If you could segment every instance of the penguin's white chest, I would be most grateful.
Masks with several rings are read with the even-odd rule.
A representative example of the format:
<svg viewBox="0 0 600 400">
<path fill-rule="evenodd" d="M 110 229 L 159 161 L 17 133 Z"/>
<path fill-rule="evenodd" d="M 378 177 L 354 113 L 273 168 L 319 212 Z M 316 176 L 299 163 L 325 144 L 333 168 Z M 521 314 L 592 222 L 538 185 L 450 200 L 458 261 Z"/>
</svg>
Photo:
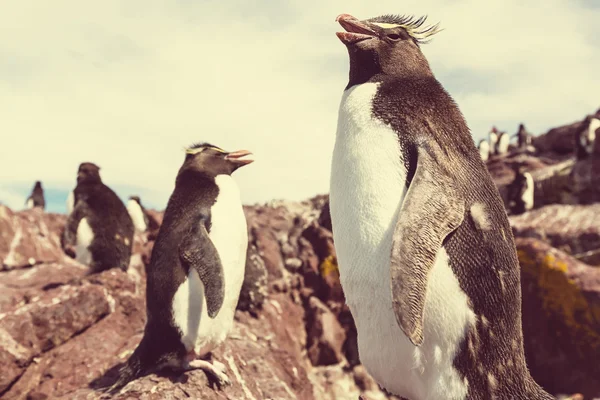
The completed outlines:
<svg viewBox="0 0 600 400">
<path fill-rule="evenodd" d="M 67 198 L 66 203 L 67 212 L 66 214 L 67 216 L 70 215 L 74 207 L 74 191 L 70 191 Z"/>
<path fill-rule="evenodd" d="M 136 231 L 141 232 L 145 232 L 147 227 L 143 211 L 138 202 L 132 199 L 128 200 L 127 208 L 128 212 L 133 222 Z"/>
<path fill-rule="evenodd" d="M 93 232 L 86 218 L 82 218 L 79 223 L 76 234 L 76 260 L 81 263 L 85 265 L 90 265 L 92 259 L 92 255 L 89 248 L 94 238 Z"/>
<path fill-rule="evenodd" d="M 360 360 L 378 382 L 390 392 L 413 400 L 432 399 L 465 399 L 467 387 L 453 366 L 454 356 L 464 336 L 465 328 L 475 318 L 467 305 L 467 298 L 448 264 L 448 258 L 444 248 L 440 249 L 428 283 L 425 310 L 424 343 L 418 348 L 413 345 L 398 326 L 393 312 L 389 270 L 393 230 L 406 190 L 406 172 L 397 134 L 389 127 L 371 116 L 372 101 L 377 89 L 376 84 L 367 83 L 351 88 L 344 92 L 339 112 L 338 128 L 333 155 L 330 188 L 330 206 L 335 244 L 343 289 L 357 327 Z"/>
<path fill-rule="evenodd" d="M 234 180 L 228 175 L 218 175 L 215 180 L 219 188 L 219 193 L 215 203 L 211 209 L 211 229 L 209 236 L 218 251 L 223 268 L 225 288 L 224 302 L 217 316 L 212 320 L 207 314 L 204 293 L 204 287 L 195 270 L 190 270 L 187 280 L 182 283 L 175 294 L 173 302 L 173 313 L 175 322 L 183 332 L 182 340 L 188 350 L 195 348 L 196 353 L 200 355 L 206 354 L 223 341 L 226 337 L 233 324 L 233 319 L 244 277 L 247 245 L 247 225 L 241 202 L 239 190 Z"/>
<path fill-rule="evenodd" d="M 498 152 L 499 154 L 503 154 L 507 153 L 509 145 L 510 139 L 509 135 L 505 133 L 501 135 L 500 135 L 499 139 L 498 148 Z"/>
<path fill-rule="evenodd" d="M 479 152 L 481 157 L 483 161 L 487 161 L 489 157 L 489 145 L 487 141 L 482 141 L 479 146 Z"/>
<path fill-rule="evenodd" d="M 522 200 L 524 203 L 526 210 L 531 210 L 534 205 L 534 190 L 535 188 L 533 179 L 530 173 L 526 172 L 524 173 L 525 179 L 525 190 L 523 191 Z"/>
<path fill-rule="evenodd" d="M 27 200 L 27 208 L 30 209 L 34 208 L 34 200 L 30 198 L 30 199 Z"/>
</svg>

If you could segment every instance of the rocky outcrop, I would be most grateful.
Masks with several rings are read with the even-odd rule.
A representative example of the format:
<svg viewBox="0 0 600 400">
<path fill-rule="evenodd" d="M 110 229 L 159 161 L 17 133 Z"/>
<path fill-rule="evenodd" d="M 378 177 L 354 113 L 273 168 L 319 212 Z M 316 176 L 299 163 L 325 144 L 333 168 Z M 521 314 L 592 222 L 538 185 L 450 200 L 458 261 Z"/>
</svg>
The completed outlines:
<svg viewBox="0 0 600 400">
<path fill-rule="evenodd" d="M 319 196 L 306 202 L 277 202 L 245 207 L 248 224 L 249 244 L 245 278 L 231 336 L 213 354 L 213 358 L 225 365 L 232 384 L 220 390 L 214 387 L 201 370 L 176 375 L 165 371 L 132 381 L 114 399 L 200 398 L 205 399 L 352 399 L 379 400 L 395 398 L 384 394 L 360 363 L 356 342 L 356 329 L 341 288 L 326 196 Z M 17 222 L 24 232 L 33 232 L 44 223 L 51 227 L 46 235 L 30 238 L 46 243 L 49 256 L 45 261 L 0 272 L 0 394 L 5 399 L 84 399 L 99 398 L 98 388 L 114 383 L 118 369 L 135 348 L 141 338 L 145 322 L 145 263 L 149 262 L 155 233 L 136 235 L 130 267 L 127 272 L 115 269 L 87 276 L 85 267 L 62 255 L 57 238 L 65 217 L 35 211 L 13 212 L 7 209 L 0 214 L 0 225 L 14 233 Z M 575 206 L 569 211 L 561 212 L 559 204 L 554 212 L 551 205 L 511 219 L 523 268 L 523 317 L 527 357 L 534 378 L 554 394 L 580 392 L 586 399 L 600 395 L 592 359 L 598 359 L 597 338 L 600 334 L 598 300 L 600 295 L 599 278 L 595 269 L 552 247 L 556 246 L 573 253 L 593 247 L 596 243 L 595 206 Z M 23 254 L 28 257 L 40 244 L 23 242 Z M 13 242 L 15 234 L 1 235 L 0 247 Z M 570 214 L 580 215 L 571 222 L 567 221 Z"/>
<path fill-rule="evenodd" d="M 15 213 L 5 206 L 0 205 L 0 258 L 2 262 L 2 269 L 6 270 L 29 267 L 36 264 L 60 261 L 65 256 L 60 249 L 60 227 L 65 225 L 66 217 L 62 215 L 46 213 L 40 208 L 33 209 Z"/>
<path fill-rule="evenodd" d="M 374 400 L 393 398 L 383 393 L 357 360 L 354 323 L 343 303 L 331 233 L 317 223 L 326 197 L 321 196 L 306 202 L 273 202 L 267 206 L 245 207 L 250 234 L 246 276 L 236 314 L 234 330 L 228 340 L 213 353 L 213 358 L 225 365 L 232 384 L 220 390 L 213 388 L 202 370 L 181 374 L 163 373 L 149 375 L 130 383 L 114 399 L 146 398 L 259 399 L 356 399 L 362 394 L 365 399 Z M 126 273 L 116 268 L 86 277 L 87 268 L 61 253 L 58 238 L 62 226 L 57 222 L 41 240 L 48 240 L 49 259 L 0 273 L 0 393 L 3 399 L 81 399 L 100 398 L 99 388 L 110 384 L 115 380 L 118 369 L 131 353 L 141 338 L 145 322 L 145 262 L 149 262 L 152 248 L 152 234 L 136 235 L 130 267 Z M 13 228 L 16 220 L 24 232 L 32 232 L 49 219 L 63 217 L 27 211 L 14 213 L 6 208 L 0 219 L 0 224 Z M 36 237 L 27 236 L 35 243 L 21 251 L 28 257 L 37 246 Z M 1 245 L 14 240 L 14 234 L 3 235 Z M 160 212 L 154 216 L 160 222 Z"/>
<path fill-rule="evenodd" d="M 600 203 L 589 205 L 549 205 L 518 216 L 511 216 L 510 220 L 514 235 L 518 237 L 527 237 L 536 238 L 546 242 L 552 246 L 563 251 L 579 260 L 592 265 L 600 265 Z"/>
<path fill-rule="evenodd" d="M 585 118 L 582 118 L 581 120 L 562 126 L 551 129 L 546 133 L 533 138 L 533 144 L 539 152 L 557 155 L 571 155 L 575 150 L 575 134 L 581 127 Z M 600 109 L 591 115 L 600 117 Z"/>
<path fill-rule="evenodd" d="M 573 393 L 575 390 L 587 397 L 600 397 L 600 338 L 600 269 L 589 266 L 539 240 L 530 238 L 516 238 L 519 260 L 522 268 L 523 310 L 523 327 L 527 364 L 537 382 L 552 393 Z"/>
</svg>

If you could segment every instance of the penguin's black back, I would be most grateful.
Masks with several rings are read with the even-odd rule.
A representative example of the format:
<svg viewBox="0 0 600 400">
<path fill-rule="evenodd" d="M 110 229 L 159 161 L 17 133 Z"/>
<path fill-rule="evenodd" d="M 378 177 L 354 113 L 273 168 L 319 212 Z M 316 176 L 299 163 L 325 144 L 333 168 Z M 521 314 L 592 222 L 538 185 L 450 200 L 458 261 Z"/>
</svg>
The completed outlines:
<svg viewBox="0 0 600 400">
<path fill-rule="evenodd" d="M 29 201 L 29 199 L 33 200 L 33 203 L 34 207 L 41 207 L 43 210 L 45 207 L 45 201 L 43 187 L 42 189 L 41 185 L 36 184 L 33 189 L 31 194 L 28 199 Z"/>
<path fill-rule="evenodd" d="M 92 269 L 96 272 L 115 267 L 127 270 L 130 260 L 133 242 L 134 228 L 133 223 L 123 203 L 113 190 L 101 182 L 81 182 L 75 189 L 75 202 L 83 201 L 85 205 L 85 212 L 83 216 L 87 221 L 93 233 L 94 237 L 89 249 L 93 257 Z"/>
<path fill-rule="evenodd" d="M 493 395 L 499 398 L 524 399 L 551 398 L 539 391 L 539 386 L 531 379 L 525 364 L 521 320 L 521 303 L 520 270 L 513 235 L 501 197 L 476 147 L 468 127 L 456 103 L 433 76 L 415 79 L 383 78 L 373 105 L 373 115 L 391 125 L 398 134 L 407 170 L 407 185 L 413 179 L 417 163 L 417 142 L 421 139 L 418 132 L 429 131 L 430 138 L 439 144 L 446 157 L 444 164 L 448 167 L 465 202 L 464 222 L 443 243 L 449 258 L 450 265 L 458 279 L 461 288 L 467 295 L 477 319 L 476 327 L 469 330 L 455 358 L 455 367 L 469 382 L 469 398 L 484 394 L 487 399 Z M 483 207 L 488 229 L 483 229 L 472 214 L 473 207 Z M 494 387 L 489 374 L 498 382 L 507 382 Z"/>
</svg>

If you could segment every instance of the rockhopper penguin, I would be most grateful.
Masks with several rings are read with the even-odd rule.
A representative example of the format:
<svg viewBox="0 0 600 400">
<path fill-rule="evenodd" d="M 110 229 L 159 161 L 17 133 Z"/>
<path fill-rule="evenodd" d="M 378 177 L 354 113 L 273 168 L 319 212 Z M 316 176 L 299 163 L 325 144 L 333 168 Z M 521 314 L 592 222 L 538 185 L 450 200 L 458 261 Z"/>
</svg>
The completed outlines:
<svg viewBox="0 0 600 400">
<path fill-rule="evenodd" d="M 142 340 L 121 370 L 119 380 L 108 390 L 114 393 L 132 380 L 165 367 L 181 371 L 202 369 L 222 385 L 229 383 L 223 364 L 197 359 L 208 356 L 213 349 L 224 341 L 233 324 L 234 315 L 244 277 L 247 245 L 247 226 L 238 188 L 231 174 L 239 168 L 254 161 L 245 157 L 252 153 L 244 150 L 228 152 L 207 142 L 190 146 L 176 179 L 175 188 L 169 200 L 146 272 L 147 276 L 146 300 L 147 304 L 147 322 Z"/>
<path fill-rule="evenodd" d="M 509 207 L 511 214 L 517 215 L 533 209 L 534 203 L 534 196 L 535 188 L 533 178 L 530 173 L 525 171 L 526 170 L 522 167 L 517 166 L 513 168 L 515 174 L 515 178 L 507 188 L 508 193 Z"/>
<path fill-rule="evenodd" d="M 503 155 L 507 153 L 508 151 L 509 146 L 510 142 L 510 135 L 506 132 L 500 132 L 499 134 L 498 132 L 498 137 L 495 154 L 499 155 Z"/>
<path fill-rule="evenodd" d="M 148 228 L 149 222 L 149 218 L 145 209 L 142 204 L 139 196 L 130 196 L 127 205 L 127 210 L 133 222 L 136 231 L 141 232 L 145 232 Z"/>
<path fill-rule="evenodd" d="M 590 156 L 594 151 L 597 130 L 600 129 L 600 119 L 588 115 L 584 120 L 578 131 L 576 132 L 575 137 L 576 156 L 578 160 L 584 159 Z"/>
<path fill-rule="evenodd" d="M 33 188 L 31 193 L 26 202 L 27 208 L 31 209 L 35 207 L 39 207 L 43 209 L 45 208 L 44 189 L 43 191 L 42 185 L 40 181 L 36 181 Z"/>
<path fill-rule="evenodd" d="M 412 400 L 455 399 L 552 399 L 530 376 L 525 361 L 521 323 L 520 271 L 511 229 L 502 200 L 478 152 L 468 127 L 457 105 L 434 76 L 420 48 L 421 43 L 439 30 L 437 26 L 424 27 L 425 18 L 387 15 L 362 21 L 343 13 L 336 18 L 346 31 L 337 33 L 338 38 L 346 45 L 350 60 L 349 81 L 341 98 L 330 182 L 330 208 L 341 283 L 357 328 L 360 360 L 378 383 L 391 393 Z"/>
<path fill-rule="evenodd" d="M 74 206 L 68 217 L 66 225 L 62 238 L 62 245 L 65 252 L 90 268 L 90 274 L 116 267 L 126 271 L 129 265 L 132 249 L 134 229 L 133 223 L 123 203 L 116 193 L 103 183 L 101 179 L 98 166 L 89 162 L 80 163 L 77 178 L 77 185 L 73 192 Z"/>
</svg>

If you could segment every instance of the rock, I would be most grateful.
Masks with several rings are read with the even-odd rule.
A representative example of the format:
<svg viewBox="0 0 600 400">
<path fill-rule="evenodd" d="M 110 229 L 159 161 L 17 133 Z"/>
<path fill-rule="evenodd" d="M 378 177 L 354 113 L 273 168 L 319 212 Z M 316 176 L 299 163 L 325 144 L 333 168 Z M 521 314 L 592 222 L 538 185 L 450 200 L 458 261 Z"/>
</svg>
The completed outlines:
<svg viewBox="0 0 600 400">
<path fill-rule="evenodd" d="M 575 388 L 585 396 L 600 396 L 600 365 L 597 361 L 600 357 L 600 269 L 589 266 L 537 239 L 525 238 L 517 238 L 516 243 L 522 271 L 521 275 L 524 343 L 527 363 L 535 380 L 543 387 L 552 393 L 572 393 Z"/>
<path fill-rule="evenodd" d="M 586 159 L 582 160 L 575 163 L 569 177 L 571 181 L 573 201 L 580 204 L 591 204 L 596 202 L 600 202 L 600 153 L 596 153 Z M 595 142 L 599 143 L 600 141 Z"/>
<path fill-rule="evenodd" d="M 255 245 L 251 243 L 248 247 L 245 269 L 244 281 L 242 286 L 238 303 L 237 309 L 254 313 L 261 308 L 264 301 L 268 295 L 268 272 L 262 259 L 258 254 L 258 250 Z"/>
<path fill-rule="evenodd" d="M 600 266 L 600 203 L 590 205 L 549 205 L 518 216 L 511 216 L 510 220 L 514 235 L 518 237 L 533 237 L 544 241 L 556 248 L 560 249 L 586 263 Z"/>
<path fill-rule="evenodd" d="M 40 263 L 61 261 L 64 255 L 60 247 L 60 233 L 56 228 L 64 224 L 66 219 L 63 215 L 44 213 L 42 209 L 38 208 L 18 212 L 14 212 L 5 206 L 0 205 L 0 258 L 2 262 L 2 268 L 5 270 L 28 267 Z"/>
<path fill-rule="evenodd" d="M 345 332 L 335 315 L 317 298 L 313 296 L 308 299 L 307 320 L 307 340 L 308 356 L 314 366 L 337 364 L 345 360 L 342 349 L 345 339 Z"/>
<path fill-rule="evenodd" d="M 299 258 L 293 257 L 285 260 L 285 263 L 286 269 L 292 272 L 295 272 L 301 268 L 303 263 L 302 262 Z"/>
<path fill-rule="evenodd" d="M 204 372 L 196 371 L 180 374 L 164 371 L 146 376 L 132 382 L 113 398 L 118 399 L 142 398 L 265 399 L 355 399 L 362 393 L 369 393 L 378 398 L 387 398 L 381 391 L 372 389 L 366 392 L 357 385 L 351 371 L 345 368 L 345 349 L 350 339 L 345 339 L 348 321 L 341 325 L 337 317 L 344 314 L 342 303 L 329 299 L 325 303 L 318 300 L 304 282 L 305 259 L 309 253 L 316 278 L 326 285 L 319 269 L 321 262 L 314 252 L 312 240 L 323 256 L 329 257 L 328 232 L 314 225 L 310 240 L 302 236 L 306 228 L 317 219 L 324 200 L 319 198 L 304 202 L 278 202 L 275 208 L 264 205 L 245 208 L 251 233 L 245 280 L 231 335 L 212 355 L 225 365 L 232 384 L 220 391 L 211 387 Z M 0 273 L 0 397 L 8 399 L 79 399 L 100 398 L 96 389 L 113 383 L 120 367 L 141 340 L 146 320 L 145 305 L 145 265 L 149 262 L 154 242 L 150 234 L 137 237 L 128 272 L 113 269 L 86 276 L 88 269 L 67 257 Z M 31 231 L 29 224 L 37 224 L 47 216 L 40 214 L 23 222 L 24 231 Z M 274 285 L 280 282 L 282 292 L 269 291 L 268 280 Z M 63 227 L 59 224 L 50 228 L 50 234 L 58 236 Z M 321 365 L 313 367 L 308 348 L 314 360 Z M 301 300 L 312 297 L 312 302 Z M 280 278 L 271 278 L 271 272 Z"/>
<path fill-rule="evenodd" d="M 533 138 L 533 144 L 539 152 L 548 153 L 554 153 L 560 155 L 571 155 L 575 150 L 575 134 L 581 127 L 585 118 L 570 124 L 551 129 L 546 133 Z M 599 109 L 595 114 L 597 117 L 600 116 Z"/>
</svg>

